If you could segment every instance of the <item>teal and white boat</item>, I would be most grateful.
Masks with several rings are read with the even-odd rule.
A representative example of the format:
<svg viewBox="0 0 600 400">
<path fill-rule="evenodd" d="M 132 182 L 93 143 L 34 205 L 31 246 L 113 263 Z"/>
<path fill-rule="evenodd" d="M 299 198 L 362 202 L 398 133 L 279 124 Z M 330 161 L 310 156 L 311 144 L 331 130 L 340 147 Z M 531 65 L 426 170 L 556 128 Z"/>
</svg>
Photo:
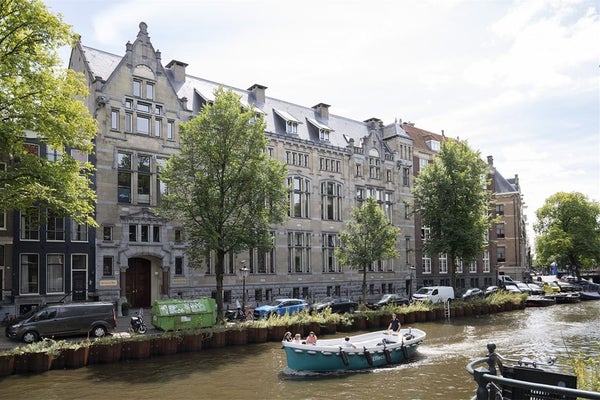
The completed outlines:
<svg viewBox="0 0 600 400">
<path fill-rule="evenodd" d="M 425 339 L 426 333 L 418 328 L 403 329 L 398 333 L 391 333 L 387 331 L 378 331 L 352 336 L 348 342 L 352 345 L 347 344 L 344 337 L 331 339 L 318 339 L 316 345 L 306 344 L 302 342 L 286 341 L 281 342 L 286 355 L 288 368 L 297 371 L 311 371 L 318 372 L 352 370 L 362 370 L 386 366 L 403 362 L 412 358 L 418 347 Z"/>
</svg>

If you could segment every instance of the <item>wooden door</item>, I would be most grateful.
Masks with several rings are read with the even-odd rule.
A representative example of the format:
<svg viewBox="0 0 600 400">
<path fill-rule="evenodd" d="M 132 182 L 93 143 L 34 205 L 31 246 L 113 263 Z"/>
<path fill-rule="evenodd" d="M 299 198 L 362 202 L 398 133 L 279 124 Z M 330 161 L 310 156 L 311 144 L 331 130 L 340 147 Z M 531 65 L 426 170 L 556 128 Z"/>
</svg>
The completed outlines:
<svg viewBox="0 0 600 400">
<path fill-rule="evenodd" d="M 87 297 L 86 285 L 87 281 L 87 271 L 73 270 L 72 273 L 72 301 L 85 301 Z"/>
<path fill-rule="evenodd" d="M 126 297 L 133 307 L 141 307 L 146 308 L 150 307 L 151 299 L 151 276 L 150 272 L 151 268 L 151 262 L 147 260 L 139 258 L 130 258 L 128 261 L 128 268 L 126 272 Z"/>
</svg>

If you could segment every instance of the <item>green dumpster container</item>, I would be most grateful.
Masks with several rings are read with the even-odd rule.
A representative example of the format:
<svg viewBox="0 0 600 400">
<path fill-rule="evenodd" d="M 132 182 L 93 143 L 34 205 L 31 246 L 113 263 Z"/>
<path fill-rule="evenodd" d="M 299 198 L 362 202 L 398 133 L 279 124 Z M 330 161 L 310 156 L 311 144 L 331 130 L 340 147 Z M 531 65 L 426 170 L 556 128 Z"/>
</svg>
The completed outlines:
<svg viewBox="0 0 600 400">
<path fill-rule="evenodd" d="M 194 328 L 208 327 L 213 326 L 216 322 L 216 303 L 214 299 L 210 298 L 202 298 L 198 299 L 180 299 L 156 300 L 152 307 L 152 323 L 154 327 L 166 331 Z"/>
</svg>

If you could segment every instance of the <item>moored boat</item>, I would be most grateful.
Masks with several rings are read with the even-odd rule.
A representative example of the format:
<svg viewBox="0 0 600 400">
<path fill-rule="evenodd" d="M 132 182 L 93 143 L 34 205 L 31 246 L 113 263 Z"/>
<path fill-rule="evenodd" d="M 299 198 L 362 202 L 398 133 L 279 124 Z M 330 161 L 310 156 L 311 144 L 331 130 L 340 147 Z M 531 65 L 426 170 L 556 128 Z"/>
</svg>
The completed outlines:
<svg viewBox="0 0 600 400">
<path fill-rule="evenodd" d="M 348 337 L 350 345 L 344 343 L 344 338 L 324 339 L 319 339 L 315 345 L 283 341 L 282 345 L 286 355 L 288 368 L 298 371 L 312 371 L 316 372 L 354 370 L 362 370 L 396 364 L 408 360 L 413 357 L 418 347 L 425 339 L 427 333 L 418 329 L 410 328 L 408 329 L 401 329 L 399 333 L 390 333 L 386 331 L 377 331 Z"/>
<path fill-rule="evenodd" d="M 529 307 L 544 307 L 556 304 L 555 298 L 551 296 L 537 295 L 531 295 L 527 297 L 526 302 L 526 306 Z"/>
<path fill-rule="evenodd" d="M 578 292 L 564 292 L 566 293 L 560 292 L 562 293 L 556 293 L 553 295 L 555 299 L 557 304 L 574 303 L 578 302 L 581 300 L 580 295 Z"/>
</svg>

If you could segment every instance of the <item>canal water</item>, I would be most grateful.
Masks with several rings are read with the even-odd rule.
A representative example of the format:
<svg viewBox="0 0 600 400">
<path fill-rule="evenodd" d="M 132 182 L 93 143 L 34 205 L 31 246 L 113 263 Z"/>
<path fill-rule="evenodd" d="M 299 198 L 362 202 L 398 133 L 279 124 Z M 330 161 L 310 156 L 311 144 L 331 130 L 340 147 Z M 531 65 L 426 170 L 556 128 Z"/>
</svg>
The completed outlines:
<svg viewBox="0 0 600 400">
<path fill-rule="evenodd" d="M 600 357 L 600 301 L 527 309 L 473 318 L 462 318 L 447 322 L 416 323 L 412 325 L 428 332 L 427 340 L 419 347 L 417 358 L 407 364 L 357 373 L 321 374 L 300 374 L 287 370 L 285 356 L 278 343 L 267 343 L 207 350 L 192 354 L 181 354 L 106 365 L 96 365 L 74 370 L 51 371 L 38 375 L 15 375 L 0 379 L 0 399 L 61 399 L 253 399 L 294 400 L 327 399 L 422 399 L 465 400 L 474 396 L 476 384 L 466 370 L 466 363 L 486 355 L 486 343 L 495 342 L 499 354 L 510 358 L 546 361 L 552 356 L 558 357 L 558 362 L 565 361 L 569 352 L 582 352 L 589 356 Z"/>
</svg>

